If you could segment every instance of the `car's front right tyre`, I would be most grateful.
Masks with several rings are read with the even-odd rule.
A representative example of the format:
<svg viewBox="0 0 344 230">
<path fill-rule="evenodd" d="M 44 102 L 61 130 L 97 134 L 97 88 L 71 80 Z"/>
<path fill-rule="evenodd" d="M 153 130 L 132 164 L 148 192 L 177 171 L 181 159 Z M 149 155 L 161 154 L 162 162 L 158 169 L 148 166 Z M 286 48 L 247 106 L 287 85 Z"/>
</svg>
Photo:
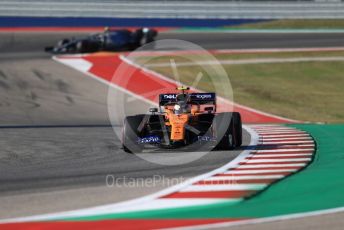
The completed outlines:
<svg viewBox="0 0 344 230">
<path fill-rule="evenodd" d="M 122 131 L 122 147 L 125 152 L 132 153 L 138 153 L 142 152 L 143 147 L 138 143 L 139 136 L 139 132 L 138 129 L 143 119 L 144 115 L 138 115 L 134 116 L 129 116 L 125 118 Z"/>
</svg>

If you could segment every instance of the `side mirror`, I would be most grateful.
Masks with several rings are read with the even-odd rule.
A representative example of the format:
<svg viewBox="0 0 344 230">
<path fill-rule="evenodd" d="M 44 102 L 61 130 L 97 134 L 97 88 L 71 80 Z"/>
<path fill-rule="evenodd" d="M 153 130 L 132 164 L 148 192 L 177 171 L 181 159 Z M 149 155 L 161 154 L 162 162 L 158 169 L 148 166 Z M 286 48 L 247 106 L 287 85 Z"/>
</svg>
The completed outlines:
<svg viewBox="0 0 344 230">
<path fill-rule="evenodd" d="M 212 107 L 206 107 L 203 109 L 209 113 L 210 113 L 215 109 Z"/>
<path fill-rule="evenodd" d="M 153 114 L 158 112 L 158 109 L 156 108 L 150 108 L 149 111 L 150 113 L 154 113 Z"/>
</svg>

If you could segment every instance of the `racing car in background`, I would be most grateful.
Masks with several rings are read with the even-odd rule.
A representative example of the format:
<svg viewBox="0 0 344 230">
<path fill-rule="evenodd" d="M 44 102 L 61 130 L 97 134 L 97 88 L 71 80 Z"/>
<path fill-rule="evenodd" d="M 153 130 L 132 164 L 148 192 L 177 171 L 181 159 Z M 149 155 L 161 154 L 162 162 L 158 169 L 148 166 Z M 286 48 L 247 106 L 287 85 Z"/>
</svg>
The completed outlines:
<svg viewBox="0 0 344 230">
<path fill-rule="evenodd" d="M 216 93 L 188 93 L 189 88 L 185 87 L 179 87 L 180 93 L 162 94 L 159 95 L 159 108 L 151 108 L 150 113 L 131 116 L 127 116 L 124 120 L 122 132 L 122 147 L 127 152 L 138 153 L 148 146 L 155 146 L 159 148 L 176 148 L 195 144 L 199 148 L 201 143 L 211 143 L 211 149 L 228 150 L 241 146 L 242 142 L 242 126 L 241 117 L 238 112 L 226 112 L 216 113 Z"/>
<path fill-rule="evenodd" d="M 58 54 L 63 53 L 87 53 L 101 51 L 129 51 L 134 50 L 143 45 L 154 41 L 158 33 L 156 30 L 147 28 L 142 28 L 132 31 L 125 29 L 113 29 L 106 27 L 103 33 L 92 34 L 86 37 L 82 38 L 66 38 L 61 40 L 54 46 L 49 47 L 45 47 L 45 51 L 54 53 Z"/>
</svg>

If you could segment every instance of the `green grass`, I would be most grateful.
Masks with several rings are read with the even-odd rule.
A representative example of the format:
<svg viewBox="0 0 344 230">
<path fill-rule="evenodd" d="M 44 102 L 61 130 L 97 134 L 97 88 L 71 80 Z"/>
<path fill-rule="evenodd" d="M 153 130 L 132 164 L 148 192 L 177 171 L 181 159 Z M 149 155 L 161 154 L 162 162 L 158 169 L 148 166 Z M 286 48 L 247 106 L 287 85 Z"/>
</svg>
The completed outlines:
<svg viewBox="0 0 344 230">
<path fill-rule="evenodd" d="M 307 62 L 291 63 L 257 64 L 229 65 L 223 65 L 228 75 L 233 88 L 235 102 L 257 109 L 274 114 L 294 119 L 316 122 L 322 122 L 337 123 L 344 122 L 344 66 L 343 62 L 332 61 L 334 62 Z M 182 82 L 187 85 L 192 85 L 197 73 L 202 72 L 204 76 L 197 87 L 206 91 L 213 91 L 217 83 L 211 81 L 212 77 L 207 74 L 201 66 L 179 66 L 178 71 Z M 171 67 L 152 67 L 150 68 L 169 77 L 173 78 L 173 73 Z M 285 54 L 287 53 L 279 54 L 259 55 L 259 57 L 284 56 L 284 55 L 299 56 L 295 53 Z M 154 59 L 151 63 L 168 62 L 170 57 L 162 57 Z M 175 58 L 176 63 L 188 61 L 186 57 Z M 230 55 L 224 56 L 223 54 L 218 57 L 221 59 L 229 59 Z M 240 59 L 243 55 L 238 55 L 234 58 Z M 343 55 L 343 53 L 337 53 L 335 56 Z M 329 53 L 321 53 L 323 57 Z M 253 56 L 247 56 L 244 58 L 253 58 Z M 223 92 L 216 92 L 220 94 Z"/>
<path fill-rule="evenodd" d="M 229 28 L 252 29 L 344 29 L 344 20 L 342 19 L 289 19 L 290 20 L 286 19 L 282 20 L 276 20 L 264 22 L 256 23 L 252 23 L 244 24 L 239 26 L 229 27 Z"/>
<path fill-rule="evenodd" d="M 286 52 L 266 53 L 258 53 L 252 54 L 254 53 L 234 54 L 223 53 L 221 54 L 216 54 L 216 58 L 220 60 L 229 60 L 227 59 L 234 60 L 250 59 L 265 58 L 285 58 L 306 57 L 344 57 L 344 51 L 308 51 L 306 52 Z"/>
<path fill-rule="evenodd" d="M 296 52 L 282 52 L 260 53 L 219 53 L 215 55 L 216 59 L 221 60 L 241 60 L 245 59 L 268 58 L 282 58 L 305 57 L 344 57 L 344 51 L 308 51 Z M 153 58 L 144 56 L 138 56 L 134 58 L 135 62 L 140 64 L 147 63 L 151 64 L 152 63 L 170 63 L 172 58 L 176 63 L 181 62 L 189 62 L 192 60 L 196 60 L 201 61 L 205 59 L 198 55 L 192 54 L 183 54 L 183 56 L 158 56 Z"/>
</svg>

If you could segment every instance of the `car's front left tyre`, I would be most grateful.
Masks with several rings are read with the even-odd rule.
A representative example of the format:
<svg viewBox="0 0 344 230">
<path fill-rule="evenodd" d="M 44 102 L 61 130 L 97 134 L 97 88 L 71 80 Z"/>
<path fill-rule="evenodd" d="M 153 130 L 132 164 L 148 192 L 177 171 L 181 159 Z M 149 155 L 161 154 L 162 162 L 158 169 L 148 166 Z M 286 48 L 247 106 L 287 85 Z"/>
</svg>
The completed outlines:
<svg viewBox="0 0 344 230">
<path fill-rule="evenodd" d="M 214 121 L 215 130 L 218 136 L 219 140 L 217 144 L 216 149 L 221 150 L 231 150 L 241 146 L 242 142 L 242 129 L 241 118 L 240 113 L 236 112 L 223 112 L 225 113 L 220 113 L 215 116 Z"/>
</svg>

